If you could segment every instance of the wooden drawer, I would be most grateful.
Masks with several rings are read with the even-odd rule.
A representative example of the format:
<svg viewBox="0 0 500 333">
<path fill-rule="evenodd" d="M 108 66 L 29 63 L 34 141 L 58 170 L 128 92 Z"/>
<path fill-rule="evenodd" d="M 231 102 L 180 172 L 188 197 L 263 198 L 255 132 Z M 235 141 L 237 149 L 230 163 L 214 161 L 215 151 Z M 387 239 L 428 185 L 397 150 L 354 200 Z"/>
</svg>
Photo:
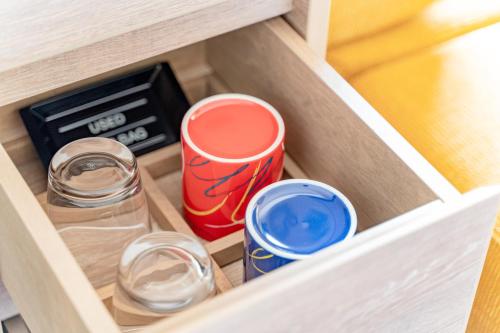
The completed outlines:
<svg viewBox="0 0 500 333">
<path fill-rule="evenodd" d="M 206 245 L 218 266 L 217 274 L 218 296 L 175 317 L 161 321 L 143 331 L 147 333 L 184 332 L 290 332 L 442 331 L 456 332 L 464 329 L 481 269 L 500 195 L 500 188 L 484 188 L 462 196 L 412 148 L 321 58 L 306 43 L 284 19 L 276 18 L 205 40 L 171 51 L 175 46 L 126 60 L 124 64 L 103 57 L 99 68 L 64 76 L 64 61 L 44 69 L 48 82 L 35 82 L 24 90 L 2 89 L 8 99 L 0 105 L 0 167 L 0 270 L 4 283 L 33 332 L 120 332 L 107 310 L 111 288 L 94 290 L 43 211 L 46 176 L 16 111 L 22 106 L 65 90 L 163 60 L 169 60 L 192 102 L 214 93 L 232 91 L 252 94 L 268 101 L 282 113 L 287 128 L 288 176 L 308 177 L 329 183 L 345 193 L 352 201 L 359 216 L 359 231 L 353 239 L 241 286 L 241 231 Z M 174 145 L 143 156 L 139 162 L 153 217 L 160 227 L 190 233 L 179 211 L 179 147 Z M 86 64 L 95 63 L 95 59 L 74 58 Z"/>
</svg>

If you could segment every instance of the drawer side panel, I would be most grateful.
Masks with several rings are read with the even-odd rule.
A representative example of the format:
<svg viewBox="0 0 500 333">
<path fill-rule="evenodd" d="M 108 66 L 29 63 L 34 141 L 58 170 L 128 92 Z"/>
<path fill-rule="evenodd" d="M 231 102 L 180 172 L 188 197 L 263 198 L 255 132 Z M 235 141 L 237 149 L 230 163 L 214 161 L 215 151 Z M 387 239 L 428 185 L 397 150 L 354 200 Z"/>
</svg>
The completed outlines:
<svg viewBox="0 0 500 333">
<path fill-rule="evenodd" d="M 120 331 L 107 312 L 89 283 L 26 184 L 0 144 L 0 164 L 2 168 L 0 175 L 0 262 L 1 277 L 15 304 L 34 333 L 45 333 L 96 332 L 116 333 Z"/>
<path fill-rule="evenodd" d="M 290 154 L 310 177 L 326 182 L 336 187 L 351 199 L 359 215 L 360 228 L 367 228 L 429 202 L 437 198 L 433 187 L 420 177 L 420 170 L 411 166 L 401 158 L 399 145 L 393 150 L 379 135 L 385 135 L 386 131 L 374 132 L 370 126 L 376 126 L 384 120 L 380 117 L 369 120 L 370 124 L 359 117 L 358 113 L 377 113 L 366 104 L 354 111 L 338 93 L 348 83 L 336 81 L 333 69 L 322 59 L 314 54 L 305 43 L 283 19 L 275 19 L 270 21 L 239 30 L 207 41 L 207 51 L 208 61 L 218 75 L 236 92 L 242 92 L 257 96 L 271 103 L 284 117 L 286 129 L 286 147 Z M 396 136 L 397 141 L 405 139 Z"/>
</svg>

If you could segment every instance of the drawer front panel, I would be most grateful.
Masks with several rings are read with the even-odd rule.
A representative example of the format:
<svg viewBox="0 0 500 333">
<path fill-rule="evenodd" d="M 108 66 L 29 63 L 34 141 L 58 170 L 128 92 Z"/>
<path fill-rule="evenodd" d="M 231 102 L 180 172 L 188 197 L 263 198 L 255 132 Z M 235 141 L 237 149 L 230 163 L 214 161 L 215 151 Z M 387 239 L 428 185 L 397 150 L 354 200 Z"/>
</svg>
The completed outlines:
<svg viewBox="0 0 500 333">
<path fill-rule="evenodd" d="M 0 106 L 73 83 L 183 46 L 288 12 L 292 9 L 292 0 L 170 0 L 133 0 L 125 2 L 90 0 L 84 2 L 76 1 L 59 1 L 43 2 L 21 12 L 25 15 L 20 17 L 20 8 L 6 3 L 0 5 L 0 29 L 8 38 L 8 47 L 3 47 L 0 51 Z"/>
<path fill-rule="evenodd" d="M 461 200 L 435 207 L 432 214 L 414 219 L 398 219 L 367 231 L 342 246 L 328 249 L 305 261 L 292 264 L 248 285 L 167 322 L 159 324 L 148 333 L 159 333 L 169 330 L 181 333 L 196 332 L 332 332 L 463 332 L 466 325 L 500 197 L 500 188 L 488 188 L 466 194 Z"/>
</svg>

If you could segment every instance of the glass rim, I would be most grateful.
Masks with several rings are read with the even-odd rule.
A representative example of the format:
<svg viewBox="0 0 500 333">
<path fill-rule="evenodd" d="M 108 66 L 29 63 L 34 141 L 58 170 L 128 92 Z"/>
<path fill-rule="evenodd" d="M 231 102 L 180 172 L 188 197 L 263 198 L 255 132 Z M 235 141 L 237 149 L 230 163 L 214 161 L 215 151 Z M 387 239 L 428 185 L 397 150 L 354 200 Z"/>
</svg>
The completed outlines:
<svg viewBox="0 0 500 333">
<path fill-rule="evenodd" d="M 72 141 L 60 148 L 52 158 L 48 170 L 48 183 L 51 187 L 51 190 L 55 191 L 58 195 L 71 198 L 73 200 L 86 201 L 84 202 L 93 201 L 111 200 L 116 197 L 121 197 L 127 192 L 134 188 L 133 184 L 138 184 L 140 179 L 137 161 L 133 153 L 123 144 L 115 140 L 102 137 L 88 137 Z M 80 189 L 64 182 L 59 176 L 57 172 L 65 168 L 69 168 L 73 162 L 91 155 L 107 158 L 120 165 L 123 169 L 128 171 L 122 179 L 105 188 L 96 190 L 86 189 Z M 67 154 L 67 148 L 73 146 L 84 143 L 89 143 L 92 141 L 99 141 L 101 140 L 106 141 L 112 145 L 123 150 L 127 156 L 120 156 L 100 148 L 97 143 L 94 150 L 90 151 L 77 152 L 72 155 L 62 156 L 58 156 L 64 153 Z M 57 166 L 53 165 L 57 162 Z"/>
<path fill-rule="evenodd" d="M 149 299 L 133 289 L 133 281 L 126 281 L 125 277 L 133 271 L 135 265 L 142 260 L 148 255 L 160 250 L 166 250 L 172 252 L 179 250 L 185 256 L 190 257 L 181 261 L 186 265 L 192 266 L 195 261 L 200 268 L 203 268 L 202 276 L 199 277 L 198 281 L 202 281 L 211 275 L 211 288 L 207 290 L 206 294 L 201 295 L 203 299 L 211 295 L 215 290 L 215 280 L 212 261 L 208 251 L 199 240 L 194 237 L 179 232 L 171 231 L 157 231 L 140 236 L 131 242 L 124 250 L 119 261 L 118 275 L 116 280 L 117 284 L 126 294 L 131 300 L 153 312 L 166 314 L 178 312 L 199 302 L 199 298 L 192 298 L 177 308 L 171 308 L 166 305 L 164 309 L 159 304 L 173 301 L 167 297 L 163 297 L 163 299 Z M 187 241 L 196 246 L 203 252 L 201 257 L 194 251 L 185 246 L 181 246 L 177 243 Z M 176 237 L 175 241 L 162 239 L 161 242 L 147 246 L 141 243 L 148 240 L 154 240 L 163 237 L 167 238 L 172 236 Z M 181 283 L 181 281 L 167 282 L 170 284 Z M 206 289 L 200 287 L 197 291 Z M 124 262 L 125 258 L 128 261 Z"/>
</svg>

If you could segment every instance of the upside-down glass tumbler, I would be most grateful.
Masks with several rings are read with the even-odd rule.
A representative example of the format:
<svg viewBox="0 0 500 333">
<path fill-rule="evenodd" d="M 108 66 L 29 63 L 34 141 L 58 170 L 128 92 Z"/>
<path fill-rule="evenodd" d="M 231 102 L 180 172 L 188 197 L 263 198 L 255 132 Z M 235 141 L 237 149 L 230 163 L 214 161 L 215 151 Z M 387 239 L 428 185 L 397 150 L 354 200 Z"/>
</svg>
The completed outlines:
<svg viewBox="0 0 500 333">
<path fill-rule="evenodd" d="M 171 316 L 201 302 L 215 294 L 215 282 L 211 259 L 207 251 L 199 241 L 193 237 L 176 232 L 164 231 L 142 236 L 135 240 L 124 250 L 118 270 L 117 282 L 113 298 L 113 311 L 116 322 L 123 328 L 130 330 L 135 327 L 147 324 L 162 318 Z"/>
<path fill-rule="evenodd" d="M 74 141 L 61 148 L 53 157 L 49 167 L 47 197 L 47 212 L 57 230 L 93 285 L 99 287 L 113 282 L 116 276 L 116 270 L 122 251 L 131 241 L 144 234 L 150 232 L 149 212 L 145 194 L 142 187 L 137 163 L 133 153 L 125 146 L 113 139 L 97 138 L 86 138 Z"/>
</svg>

